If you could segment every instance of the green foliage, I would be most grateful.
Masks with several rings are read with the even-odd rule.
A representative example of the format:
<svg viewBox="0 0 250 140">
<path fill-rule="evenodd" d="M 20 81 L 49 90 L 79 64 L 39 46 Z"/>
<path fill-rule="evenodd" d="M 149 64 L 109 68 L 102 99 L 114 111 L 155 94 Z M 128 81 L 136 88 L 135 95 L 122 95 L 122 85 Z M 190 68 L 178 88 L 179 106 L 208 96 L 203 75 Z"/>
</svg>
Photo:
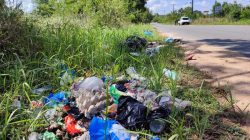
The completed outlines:
<svg viewBox="0 0 250 140">
<path fill-rule="evenodd" d="M 126 21 L 131 21 L 135 23 L 139 23 L 142 22 L 147 23 L 151 21 L 153 17 L 149 10 L 145 7 L 146 1 L 144 0 L 103 0 L 62 0 L 59 2 L 56 0 L 37 0 L 38 7 L 37 8 L 36 13 L 43 16 L 61 15 L 68 16 L 76 16 L 86 18 L 95 22 L 99 25 L 112 27 L 113 26 L 119 26 Z"/>
<path fill-rule="evenodd" d="M 241 18 L 246 19 L 250 19 L 250 6 L 248 6 L 244 8 L 243 9 L 241 13 Z"/>
<path fill-rule="evenodd" d="M 217 13 L 218 14 L 212 13 L 215 15 L 213 16 L 220 17 L 226 17 L 232 20 L 239 20 L 241 17 L 241 7 L 243 6 L 237 3 L 236 2 L 232 4 L 230 3 L 224 2 L 222 5 L 220 2 L 216 2 L 213 6 L 213 12 L 214 12 L 216 11 L 214 11 L 216 6 L 221 6 L 222 8 L 222 10 Z"/>
<path fill-rule="evenodd" d="M 3 4 L 0 8 L 0 52 L 6 55 L 8 55 L 14 53 L 27 53 L 25 50 L 30 47 L 29 45 L 25 46 L 21 46 L 20 44 L 28 44 L 29 41 L 33 41 L 33 37 L 28 36 L 26 36 L 31 34 L 34 30 L 34 28 L 31 22 L 27 19 L 23 17 L 23 12 L 18 8 L 20 8 L 20 4 L 19 4 L 14 7 L 9 7 L 5 6 L 5 4 L 1 2 Z M 36 49 L 38 47 L 33 46 L 33 49 Z M 34 38 L 34 45 L 36 42 Z"/>
<path fill-rule="evenodd" d="M 173 24 L 176 20 L 183 16 L 187 16 L 191 18 L 194 22 L 193 23 L 198 24 L 243 24 L 247 24 L 249 23 L 250 15 L 250 7 L 248 6 L 244 7 L 240 4 L 236 3 L 237 2 L 233 3 L 223 2 L 223 4 L 217 1 L 216 2 L 212 8 L 213 13 L 211 16 L 214 18 L 204 18 L 207 16 L 202 14 L 202 12 L 197 10 L 192 13 L 192 8 L 190 7 L 182 8 L 172 13 L 165 15 L 159 15 L 157 14 L 155 15 L 153 20 L 157 22 L 164 23 L 169 23 Z M 217 13 L 215 13 L 215 7 L 219 7 L 217 6 L 221 6 L 222 10 Z M 236 21 L 240 21 L 238 22 L 236 23 Z M 217 19 L 220 18 L 222 19 Z"/>
</svg>

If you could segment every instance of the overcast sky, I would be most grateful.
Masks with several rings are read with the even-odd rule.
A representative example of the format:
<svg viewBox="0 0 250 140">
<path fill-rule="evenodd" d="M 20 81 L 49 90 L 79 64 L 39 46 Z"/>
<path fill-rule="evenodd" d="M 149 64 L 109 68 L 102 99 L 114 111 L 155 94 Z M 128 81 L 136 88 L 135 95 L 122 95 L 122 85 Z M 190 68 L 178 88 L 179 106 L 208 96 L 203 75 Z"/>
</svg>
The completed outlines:
<svg viewBox="0 0 250 140">
<path fill-rule="evenodd" d="M 173 9 L 173 4 L 175 4 L 175 9 L 178 9 L 183 8 L 189 6 L 191 6 L 191 1 L 193 0 L 148 0 L 147 5 L 147 6 L 153 13 L 157 13 L 161 14 L 170 13 Z M 215 0 L 194 0 L 194 10 L 207 11 L 211 11 L 212 7 L 212 6 L 215 2 Z M 231 3 L 235 1 L 244 5 L 250 5 L 250 0 L 216 0 L 220 2 L 226 1 Z"/>
</svg>

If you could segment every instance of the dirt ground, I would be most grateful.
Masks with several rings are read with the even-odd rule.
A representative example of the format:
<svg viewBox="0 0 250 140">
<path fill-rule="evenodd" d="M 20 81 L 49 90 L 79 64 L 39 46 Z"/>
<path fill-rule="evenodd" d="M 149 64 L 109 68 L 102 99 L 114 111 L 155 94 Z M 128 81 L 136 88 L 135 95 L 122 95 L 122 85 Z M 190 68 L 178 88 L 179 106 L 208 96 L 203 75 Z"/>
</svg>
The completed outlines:
<svg viewBox="0 0 250 140">
<path fill-rule="evenodd" d="M 242 109 L 246 109 L 245 112 L 250 111 L 250 105 L 247 109 L 247 105 L 250 104 L 250 59 L 245 57 L 238 53 L 230 51 L 224 48 L 194 42 L 184 43 L 182 46 L 187 53 L 194 53 L 194 60 L 188 61 L 188 64 L 192 65 L 198 68 L 203 71 L 207 72 L 214 78 L 206 80 L 214 86 L 221 86 L 228 85 L 236 102 L 236 105 Z M 242 126 L 243 130 L 244 130 L 250 134 L 250 119 L 248 118 L 245 125 Z"/>
</svg>

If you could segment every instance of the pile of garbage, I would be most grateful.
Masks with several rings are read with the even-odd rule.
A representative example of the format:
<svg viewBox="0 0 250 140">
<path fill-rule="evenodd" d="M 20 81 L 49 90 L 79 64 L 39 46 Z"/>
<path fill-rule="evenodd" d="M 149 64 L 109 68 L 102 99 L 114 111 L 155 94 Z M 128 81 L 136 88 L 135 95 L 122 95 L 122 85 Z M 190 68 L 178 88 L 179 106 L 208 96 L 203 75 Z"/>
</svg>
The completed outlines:
<svg viewBox="0 0 250 140">
<path fill-rule="evenodd" d="M 173 108 L 179 109 L 181 110 L 191 105 L 191 101 L 186 101 L 173 97 L 170 90 L 165 90 L 157 93 L 148 89 L 148 80 L 137 73 L 134 67 L 130 67 L 126 69 L 127 76 L 124 76 L 116 78 L 105 76 L 99 78 L 94 76 L 83 78 L 76 78 L 75 73 L 67 68 L 61 76 L 61 85 L 65 85 L 69 83 L 73 83 L 68 91 L 61 91 L 55 93 L 51 92 L 52 86 L 47 86 L 32 90 L 33 93 L 41 95 L 43 93 L 48 93 L 50 94 L 37 101 L 32 101 L 32 108 L 34 112 L 38 112 L 47 107 L 47 109 L 44 115 L 47 120 L 50 124 L 43 133 L 32 132 L 27 139 L 32 140 L 54 140 L 61 139 L 66 140 L 70 139 L 81 140 L 138 140 L 142 137 L 151 140 L 160 140 L 156 135 L 169 131 L 170 125 L 166 122 Z M 163 74 L 168 78 L 174 80 L 178 80 L 178 76 L 176 72 L 167 69 L 163 69 Z M 156 136 L 150 135 L 144 135 L 135 131 L 147 129 L 151 131 Z M 145 44 L 142 39 L 139 44 Z M 133 42 L 133 40 L 128 41 Z M 136 48 L 131 50 L 136 50 Z"/>
</svg>

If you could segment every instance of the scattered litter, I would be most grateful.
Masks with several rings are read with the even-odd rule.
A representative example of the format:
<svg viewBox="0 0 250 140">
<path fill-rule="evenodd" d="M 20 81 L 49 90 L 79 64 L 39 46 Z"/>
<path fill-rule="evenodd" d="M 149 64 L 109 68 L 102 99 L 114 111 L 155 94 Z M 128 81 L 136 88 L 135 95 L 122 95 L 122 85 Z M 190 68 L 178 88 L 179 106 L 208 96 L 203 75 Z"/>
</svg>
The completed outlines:
<svg viewBox="0 0 250 140">
<path fill-rule="evenodd" d="M 191 105 L 191 101 L 186 101 L 173 97 L 170 90 L 166 90 L 160 93 L 157 93 L 148 89 L 148 80 L 137 73 L 134 67 L 130 67 L 125 70 L 129 78 L 123 75 L 115 79 L 110 76 L 104 76 L 100 78 L 94 76 L 88 77 L 94 74 L 85 74 L 86 79 L 82 78 L 74 83 L 76 72 L 73 70 L 68 69 L 67 65 L 61 65 L 61 71 L 62 69 L 60 85 L 65 87 L 72 83 L 73 83 L 70 89 L 71 92 L 63 92 L 51 93 L 46 97 L 41 100 L 31 102 L 32 108 L 36 111 L 41 111 L 42 106 L 51 107 L 45 112 L 44 116 L 50 124 L 47 128 L 47 131 L 41 135 L 43 140 L 71 139 L 86 140 L 139 140 L 139 134 L 133 134 L 128 131 L 143 129 L 149 130 L 156 135 L 163 133 L 163 131 L 170 130 L 170 126 L 166 120 L 169 116 L 171 111 L 174 107 L 178 109 L 183 109 Z M 131 55 L 136 56 L 145 55 L 145 54 L 151 57 L 159 53 L 161 48 L 165 46 L 155 42 L 147 43 L 146 39 L 136 36 L 129 36 L 124 43 L 124 45 Z M 168 78 L 174 80 L 178 80 L 178 76 L 176 72 L 165 68 L 162 73 Z M 32 93 L 39 95 L 47 91 L 51 91 L 52 87 L 50 86 L 46 86 L 32 90 Z M 39 133 L 33 132 L 28 136 L 29 140 L 39 140 Z M 19 100 L 14 100 L 13 105 L 18 108 L 21 108 L 21 104 Z M 172 38 L 167 38 L 163 41 L 167 43 L 173 43 L 177 41 Z M 160 140 L 160 138 L 156 136 L 152 137 L 148 136 L 146 140 Z M 153 32 L 149 31 L 145 31 L 144 36 L 153 36 Z M 186 60 L 193 60 L 193 54 L 186 56 Z M 106 97 L 106 92 L 108 91 L 111 97 L 110 98 Z M 111 102 L 107 104 L 107 99 Z M 108 106 L 107 110 L 104 109 Z"/>
<path fill-rule="evenodd" d="M 92 91 L 82 90 L 81 89 L 77 91 L 78 98 L 77 96 L 76 101 L 77 106 L 79 109 L 85 116 L 86 117 L 90 119 L 92 116 L 101 111 L 105 108 L 106 104 L 106 96 L 105 92 L 90 92 Z"/>
<path fill-rule="evenodd" d="M 102 80 L 105 84 L 106 86 L 107 82 L 111 82 L 113 79 L 113 77 L 111 76 L 104 76 L 101 78 Z"/>
<path fill-rule="evenodd" d="M 197 60 L 193 58 L 194 56 L 194 54 L 189 54 L 185 56 L 185 60 L 188 61 L 193 60 Z"/>
<path fill-rule="evenodd" d="M 141 77 L 136 71 L 134 67 L 130 67 L 126 69 L 127 74 L 132 78 L 137 80 L 142 81 L 146 80 L 146 78 L 145 77 Z"/>
<path fill-rule="evenodd" d="M 164 47 L 164 45 L 159 45 L 159 46 L 151 48 L 147 48 L 146 51 L 146 56 L 147 54 L 150 58 L 151 57 L 160 52 L 160 48 Z"/>
<path fill-rule="evenodd" d="M 170 37 L 167 38 L 166 37 L 164 41 L 167 43 L 173 43 L 174 41 L 174 39 Z"/>
<path fill-rule="evenodd" d="M 166 120 L 170 114 L 170 110 L 166 108 L 162 107 L 160 107 L 158 108 L 153 110 L 149 112 L 148 117 L 146 118 L 148 118 L 150 130 L 156 134 L 159 134 L 163 132 L 166 128 L 166 121 L 162 120 L 164 119 Z M 169 125 L 168 128 L 169 130 Z"/>
<path fill-rule="evenodd" d="M 114 140 L 131 140 L 131 134 L 127 132 L 127 131 L 124 127 L 119 124 L 113 124 L 110 130 L 109 129 L 110 136 L 111 134 L 111 139 Z"/>
<path fill-rule="evenodd" d="M 44 104 L 50 107 L 55 107 L 61 104 L 63 104 L 67 103 L 67 98 L 69 97 L 69 93 L 62 91 L 60 92 L 54 93 L 56 94 L 51 93 L 46 97 L 44 99 Z"/>
<path fill-rule="evenodd" d="M 31 101 L 31 107 L 32 109 L 36 108 L 40 108 L 44 106 L 44 104 L 40 101 Z"/>
<path fill-rule="evenodd" d="M 90 123 L 89 130 L 90 140 L 103 140 L 108 139 L 106 140 L 111 140 L 111 136 L 109 132 L 109 131 L 112 127 L 112 125 L 118 123 L 114 120 L 104 120 L 100 118 L 96 117 L 93 117 L 93 118 Z M 114 140 L 116 140 L 115 138 Z"/>
<path fill-rule="evenodd" d="M 109 92 L 113 98 L 115 104 L 118 104 L 118 99 L 119 101 L 120 96 L 125 95 L 126 95 L 126 94 L 118 90 L 117 91 L 116 85 L 112 85 L 111 87 L 110 85 Z"/>
<path fill-rule="evenodd" d="M 151 111 L 140 102 L 139 102 L 135 99 L 129 96 L 121 96 L 119 100 L 118 108 L 117 111 L 117 115 L 116 120 L 128 129 L 133 130 L 135 130 L 141 128 L 146 128 L 150 127 L 151 128 L 150 130 L 155 133 L 161 133 L 165 128 L 165 123 L 159 123 L 159 121 L 155 121 L 162 118 L 166 119 L 169 115 L 171 110 L 161 107 Z"/>
<path fill-rule="evenodd" d="M 83 132 L 85 133 L 76 139 L 78 140 L 90 140 L 90 138 L 89 131 L 85 132 Z"/>
<path fill-rule="evenodd" d="M 40 95 L 40 94 L 45 92 L 48 91 L 52 90 L 52 86 L 50 85 L 45 86 L 40 88 L 34 89 L 33 88 L 32 93 Z"/>
<path fill-rule="evenodd" d="M 49 132 L 47 131 L 43 134 L 42 139 L 45 140 L 58 140 L 58 138 L 53 132 Z"/>
<path fill-rule="evenodd" d="M 156 136 L 152 137 L 151 136 L 150 140 L 160 140 L 160 138 Z"/>
<path fill-rule="evenodd" d="M 135 56 L 137 57 L 141 55 L 140 53 L 135 52 L 131 52 L 130 55 Z"/>
<path fill-rule="evenodd" d="M 153 36 L 153 32 L 148 30 L 146 31 L 144 31 L 144 35 L 147 36 Z"/>
<path fill-rule="evenodd" d="M 97 77 L 89 77 L 84 80 L 80 80 L 79 82 L 73 84 L 73 87 L 72 85 L 71 90 L 73 93 L 73 95 L 75 91 L 76 92 L 81 89 L 82 90 L 88 90 L 92 92 L 99 91 L 101 91 L 104 85 L 103 81 L 101 81 L 103 80 Z"/>
<path fill-rule="evenodd" d="M 178 109 L 184 109 L 188 106 L 191 106 L 191 102 L 189 101 L 184 101 L 180 99 L 172 97 L 170 92 L 168 91 L 162 91 L 164 92 L 158 94 L 161 95 L 155 100 L 157 100 L 159 105 L 163 107 L 168 107 L 169 109 L 173 108 L 171 107 L 174 106 Z"/>
<path fill-rule="evenodd" d="M 176 72 L 174 71 L 172 71 L 168 69 L 164 68 L 163 71 L 163 73 L 164 75 L 172 80 L 178 80 L 178 77 Z"/>
<path fill-rule="evenodd" d="M 62 86 L 67 85 L 73 82 L 73 81 L 75 77 L 75 71 L 73 70 L 66 70 L 61 77 L 60 84 Z"/>
<path fill-rule="evenodd" d="M 35 132 L 31 132 L 29 136 L 28 135 L 28 140 L 38 140 L 42 137 L 41 136 L 39 133 Z"/>
<path fill-rule="evenodd" d="M 124 44 L 124 46 L 126 46 L 129 52 L 139 52 L 143 50 L 145 47 L 146 49 L 147 41 L 147 40 L 138 36 L 129 36 L 126 40 Z"/>
<path fill-rule="evenodd" d="M 116 120 L 122 124 L 126 128 L 131 130 L 135 130 L 137 128 L 145 128 L 145 127 L 147 124 L 147 115 L 148 109 L 143 104 L 139 102 L 135 99 L 129 96 L 122 96 L 119 98 L 119 102 L 117 112 L 117 116 Z"/>
<path fill-rule="evenodd" d="M 139 93 L 143 93 L 145 90 L 147 86 L 147 81 L 145 80 L 142 81 L 133 79 L 131 80 L 129 81 L 131 82 L 129 82 L 125 84 L 124 84 L 127 89 L 127 93 L 131 96 L 132 96 Z"/>
<path fill-rule="evenodd" d="M 159 46 L 160 44 L 156 42 L 149 42 L 147 47 L 149 48 L 153 48 Z"/>
<path fill-rule="evenodd" d="M 50 109 L 45 112 L 45 117 L 49 120 L 53 120 L 54 119 L 57 112 L 58 111 L 54 108 Z"/>
<path fill-rule="evenodd" d="M 145 90 L 144 92 L 136 94 L 136 100 L 138 100 L 138 101 L 143 103 L 145 107 L 146 106 L 151 105 L 154 101 L 157 95 L 156 93 L 149 90 Z"/>
<path fill-rule="evenodd" d="M 128 80 L 120 80 L 116 82 L 115 81 L 115 86 L 119 91 L 126 92 L 127 90 L 126 86 L 125 85 L 125 84 L 131 82 Z"/>
<path fill-rule="evenodd" d="M 72 115 L 69 115 L 65 117 L 65 127 L 68 133 L 71 135 L 79 134 L 80 133 L 85 131 L 87 130 L 83 127 L 80 127 L 77 123 L 77 121 L 75 119 Z"/>
<path fill-rule="evenodd" d="M 15 98 L 12 104 L 12 106 L 18 109 L 21 109 L 21 104 L 20 100 L 16 98 L 16 100 Z"/>
</svg>

